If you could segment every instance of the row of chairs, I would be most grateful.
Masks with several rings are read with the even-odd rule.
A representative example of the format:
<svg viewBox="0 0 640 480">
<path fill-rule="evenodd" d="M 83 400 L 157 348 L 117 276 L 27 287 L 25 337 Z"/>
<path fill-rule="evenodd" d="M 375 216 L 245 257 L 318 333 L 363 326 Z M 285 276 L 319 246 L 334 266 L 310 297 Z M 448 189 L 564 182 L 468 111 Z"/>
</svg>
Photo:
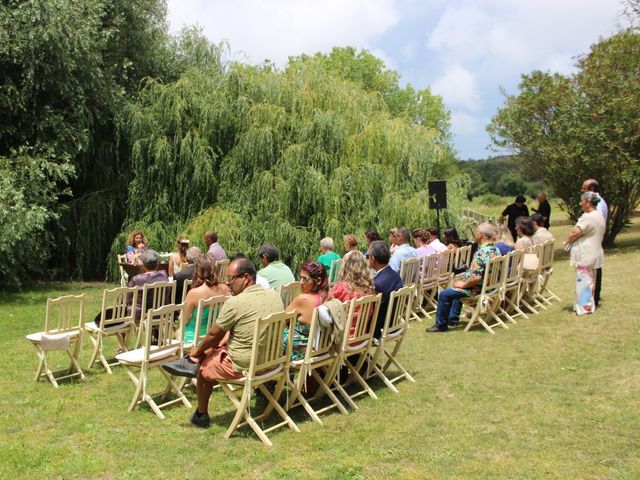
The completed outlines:
<svg viewBox="0 0 640 480">
<path fill-rule="evenodd" d="M 553 271 L 554 249 L 554 241 L 550 240 L 534 246 L 527 251 L 515 250 L 504 256 L 496 257 L 487 265 L 480 292 L 476 296 L 461 299 L 468 312 L 469 319 L 465 332 L 478 322 L 493 335 L 495 327 L 509 328 L 505 322 L 516 323 L 516 317 L 529 318 L 522 308 L 534 313 L 546 310 L 553 300 L 560 300 L 558 296 L 549 289 L 549 281 Z M 401 275 L 404 285 L 413 285 L 417 286 L 411 319 L 420 321 L 423 317 L 432 319 L 437 307 L 437 298 L 440 291 L 451 286 L 462 274 L 456 274 L 454 266 L 470 265 L 471 259 L 471 246 L 467 246 L 454 250 L 449 250 L 417 259 L 408 259 L 402 262 Z M 528 255 L 533 257 L 532 267 L 525 268 L 525 259 Z"/>
</svg>

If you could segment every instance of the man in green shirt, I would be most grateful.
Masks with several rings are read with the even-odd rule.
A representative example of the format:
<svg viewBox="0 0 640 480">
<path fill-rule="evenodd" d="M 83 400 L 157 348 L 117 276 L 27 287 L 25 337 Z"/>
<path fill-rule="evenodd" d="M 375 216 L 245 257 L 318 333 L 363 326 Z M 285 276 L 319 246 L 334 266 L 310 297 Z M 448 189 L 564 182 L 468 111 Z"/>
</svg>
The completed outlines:
<svg viewBox="0 0 640 480">
<path fill-rule="evenodd" d="M 332 262 L 335 260 L 339 260 L 341 257 L 333 251 L 334 247 L 334 243 L 331 237 L 324 237 L 320 242 L 320 247 L 321 255 L 317 258 L 317 262 L 323 265 L 325 268 L 327 275 L 329 275 Z"/>
<path fill-rule="evenodd" d="M 271 288 L 290 283 L 295 281 L 294 275 L 289 267 L 279 260 L 279 253 L 276 247 L 271 244 L 263 244 L 258 251 L 258 257 L 263 268 L 259 272 L 260 275 L 267 279 Z"/>
<path fill-rule="evenodd" d="M 170 374 L 191 377 L 197 376 L 197 393 L 198 407 L 189 420 L 198 427 L 207 428 L 210 424 L 208 405 L 214 383 L 218 380 L 240 378 L 249 367 L 251 356 L 255 324 L 260 318 L 285 310 L 279 294 L 274 289 L 265 289 L 255 283 L 257 273 L 254 265 L 248 259 L 238 259 L 231 262 L 228 267 L 225 280 L 232 295 L 223 305 L 215 324 L 208 332 L 200 344 L 192 349 L 188 357 L 166 364 L 162 367 Z"/>
</svg>

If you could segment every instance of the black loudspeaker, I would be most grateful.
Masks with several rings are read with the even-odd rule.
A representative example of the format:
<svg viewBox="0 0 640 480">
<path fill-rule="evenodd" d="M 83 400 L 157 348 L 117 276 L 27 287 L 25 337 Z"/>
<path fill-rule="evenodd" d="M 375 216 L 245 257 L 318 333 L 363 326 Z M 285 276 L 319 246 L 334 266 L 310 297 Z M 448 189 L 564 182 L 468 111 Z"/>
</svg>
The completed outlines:
<svg viewBox="0 0 640 480">
<path fill-rule="evenodd" d="M 428 181 L 429 207 L 431 209 L 447 209 L 446 186 L 446 181 Z"/>
</svg>

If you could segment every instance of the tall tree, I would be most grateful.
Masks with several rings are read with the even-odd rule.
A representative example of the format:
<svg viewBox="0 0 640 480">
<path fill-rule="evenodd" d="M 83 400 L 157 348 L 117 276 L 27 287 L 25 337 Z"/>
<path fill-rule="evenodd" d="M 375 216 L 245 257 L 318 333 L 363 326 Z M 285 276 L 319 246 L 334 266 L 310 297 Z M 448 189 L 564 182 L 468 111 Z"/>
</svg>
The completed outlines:
<svg viewBox="0 0 640 480">
<path fill-rule="evenodd" d="M 509 149 L 516 154 L 529 170 L 543 175 L 544 179 L 562 199 L 565 207 L 574 220 L 579 214 L 577 203 L 581 182 L 588 178 L 596 178 L 610 207 L 604 245 L 611 245 L 620 231 L 628 224 L 630 216 L 640 201 L 640 118 L 637 113 L 640 102 L 640 34 L 629 28 L 592 46 L 590 53 L 578 60 L 578 73 L 569 77 L 537 71 L 522 77 L 519 95 L 507 98 L 505 106 L 498 111 L 488 128 L 495 144 Z"/>
</svg>

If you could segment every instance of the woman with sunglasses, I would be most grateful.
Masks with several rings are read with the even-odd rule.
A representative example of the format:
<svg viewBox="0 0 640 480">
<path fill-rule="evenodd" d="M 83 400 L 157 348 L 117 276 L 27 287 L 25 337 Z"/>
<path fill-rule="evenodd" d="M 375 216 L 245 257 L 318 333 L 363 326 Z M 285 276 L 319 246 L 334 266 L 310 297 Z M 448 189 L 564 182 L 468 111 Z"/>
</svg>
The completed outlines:
<svg viewBox="0 0 640 480">
<path fill-rule="evenodd" d="M 301 265 L 299 276 L 300 279 L 301 293 L 293 299 L 291 303 L 286 308 L 287 313 L 296 310 L 298 315 L 293 334 L 293 343 L 291 356 L 291 360 L 300 360 L 304 358 L 308 341 L 311 320 L 313 315 L 313 310 L 324 302 L 328 295 L 328 282 L 326 270 L 323 265 L 313 260 L 307 260 Z M 289 340 L 289 330 L 287 327 L 283 334 L 283 349 Z"/>
</svg>

